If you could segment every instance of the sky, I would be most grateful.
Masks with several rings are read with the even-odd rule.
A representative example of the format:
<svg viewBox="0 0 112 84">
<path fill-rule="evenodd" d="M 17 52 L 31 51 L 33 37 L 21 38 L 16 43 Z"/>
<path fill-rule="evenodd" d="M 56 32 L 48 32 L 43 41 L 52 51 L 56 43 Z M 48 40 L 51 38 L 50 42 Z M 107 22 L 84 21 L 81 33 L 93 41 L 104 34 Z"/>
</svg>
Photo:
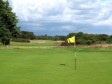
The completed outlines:
<svg viewBox="0 0 112 84">
<path fill-rule="evenodd" d="M 112 0 L 9 0 L 10 5 L 13 9 L 13 11 L 16 15 L 19 20 L 19 21 L 18 25 L 21 26 L 21 30 L 24 31 L 29 31 L 34 32 L 35 35 L 46 35 L 44 34 L 51 35 L 67 35 L 72 32 L 80 32 L 96 34 L 107 34 L 112 35 Z"/>
</svg>

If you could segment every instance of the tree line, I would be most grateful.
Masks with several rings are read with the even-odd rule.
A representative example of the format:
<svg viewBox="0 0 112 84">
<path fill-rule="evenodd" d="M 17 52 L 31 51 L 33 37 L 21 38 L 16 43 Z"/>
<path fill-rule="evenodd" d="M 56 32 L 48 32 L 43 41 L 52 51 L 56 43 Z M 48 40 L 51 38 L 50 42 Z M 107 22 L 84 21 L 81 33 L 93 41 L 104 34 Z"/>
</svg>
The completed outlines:
<svg viewBox="0 0 112 84">
<path fill-rule="evenodd" d="M 102 43 L 112 44 L 112 35 L 102 34 L 91 34 L 80 32 L 76 33 L 70 33 L 66 36 L 56 36 L 58 35 L 54 36 L 42 35 L 36 36 L 36 39 L 39 40 L 55 40 L 55 41 L 59 40 L 64 41 L 61 45 L 68 45 L 67 40 L 67 38 L 69 38 L 73 36 L 75 36 L 76 44 L 77 45 L 85 45 L 98 44 L 104 44 Z"/>
<path fill-rule="evenodd" d="M 89 34 L 81 32 L 77 32 L 79 33 L 69 33 L 67 36 L 67 38 L 74 36 L 76 37 L 76 44 L 79 45 L 87 45 L 96 44 L 100 44 L 104 43 L 111 44 L 112 42 L 112 35 L 102 34 Z"/>
<path fill-rule="evenodd" d="M 66 40 L 66 36 L 60 36 L 58 35 L 54 36 L 50 36 L 46 34 L 44 35 L 40 35 L 36 36 L 36 39 L 39 40 L 48 40 L 59 41 L 57 40 L 65 41 Z"/>
</svg>

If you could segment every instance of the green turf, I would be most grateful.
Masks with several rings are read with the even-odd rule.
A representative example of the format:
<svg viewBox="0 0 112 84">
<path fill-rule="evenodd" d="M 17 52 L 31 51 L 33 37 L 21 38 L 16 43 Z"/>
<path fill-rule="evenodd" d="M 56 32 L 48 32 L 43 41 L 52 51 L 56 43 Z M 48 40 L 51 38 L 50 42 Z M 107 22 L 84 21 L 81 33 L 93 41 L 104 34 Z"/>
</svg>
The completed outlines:
<svg viewBox="0 0 112 84">
<path fill-rule="evenodd" d="M 25 49 L 17 48 L 0 48 L 0 84 L 112 84 L 112 49 L 110 48 L 81 48 L 77 49 L 77 70 L 75 70 L 74 63 L 74 49 L 66 48 L 58 48 L 40 49 L 31 49 L 23 48 Z"/>
</svg>

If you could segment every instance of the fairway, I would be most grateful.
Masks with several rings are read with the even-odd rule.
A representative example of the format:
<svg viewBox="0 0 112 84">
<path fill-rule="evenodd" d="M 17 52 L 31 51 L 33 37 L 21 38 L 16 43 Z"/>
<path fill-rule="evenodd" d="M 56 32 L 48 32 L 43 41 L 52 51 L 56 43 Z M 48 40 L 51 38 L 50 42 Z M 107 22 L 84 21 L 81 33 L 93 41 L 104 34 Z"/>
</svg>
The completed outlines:
<svg viewBox="0 0 112 84">
<path fill-rule="evenodd" d="M 0 84 L 112 84 L 112 48 L 78 48 L 77 51 L 77 70 L 75 70 L 74 61 L 74 49 L 72 48 L 50 48 L 46 49 L 32 48 L 31 49 L 25 48 L 0 48 Z"/>
</svg>

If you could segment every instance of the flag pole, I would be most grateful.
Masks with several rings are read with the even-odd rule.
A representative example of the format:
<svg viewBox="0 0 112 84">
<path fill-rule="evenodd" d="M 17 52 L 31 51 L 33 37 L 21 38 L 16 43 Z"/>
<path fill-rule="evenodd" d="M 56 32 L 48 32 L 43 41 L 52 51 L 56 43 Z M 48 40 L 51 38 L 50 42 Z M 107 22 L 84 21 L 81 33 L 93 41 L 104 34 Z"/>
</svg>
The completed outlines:
<svg viewBox="0 0 112 84">
<path fill-rule="evenodd" d="M 77 59 L 76 52 L 76 46 L 74 41 L 74 45 L 75 53 L 75 71 L 77 68 L 76 64 L 78 63 L 76 63 L 77 61 L 76 57 Z"/>
<path fill-rule="evenodd" d="M 68 43 L 74 43 L 74 48 L 75 54 L 74 52 L 75 57 L 74 61 L 75 65 L 75 71 L 77 67 L 76 66 L 76 60 L 77 62 L 76 57 L 76 47 L 75 42 L 76 44 L 75 37 L 75 36 L 72 37 L 67 39 Z"/>
</svg>

